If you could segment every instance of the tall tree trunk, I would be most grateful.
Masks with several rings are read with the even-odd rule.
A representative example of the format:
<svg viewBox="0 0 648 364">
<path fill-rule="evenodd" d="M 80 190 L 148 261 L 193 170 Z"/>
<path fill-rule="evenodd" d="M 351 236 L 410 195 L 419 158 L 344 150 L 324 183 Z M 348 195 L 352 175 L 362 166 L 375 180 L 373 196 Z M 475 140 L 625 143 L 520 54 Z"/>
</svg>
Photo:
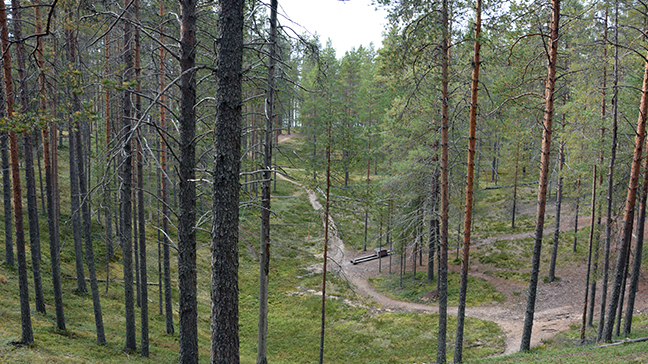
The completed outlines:
<svg viewBox="0 0 648 364">
<path fill-rule="evenodd" d="M 141 329 L 141 357 L 149 357 L 149 333 L 148 310 L 147 262 L 146 247 L 145 215 L 144 202 L 144 170 L 142 155 L 141 134 L 137 140 L 137 184 L 138 182 L 137 196 L 139 208 L 138 210 L 139 230 L 139 245 L 140 243 L 139 256 L 135 258 L 140 260 L 139 269 L 140 267 L 140 293 L 141 303 L 140 307 Z"/>
<path fill-rule="evenodd" d="M 89 195 L 86 183 L 83 153 L 81 135 L 78 131 L 74 136 L 76 138 L 75 145 L 77 152 L 78 158 L 76 158 L 79 183 L 80 195 L 82 199 L 81 209 L 83 228 L 83 233 L 85 241 L 85 248 L 86 264 L 88 268 L 95 320 L 97 335 L 97 342 L 104 345 L 106 341 L 104 330 L 103 319 L 97 280 L 94 254 L 91 231 L 91 213 L 89 203 Z M 80 107 L 80 103 L 73 101 L 73 108 Z"/>
<path fill-rule="evenodd" d="M 577 239 L 578 227 L 578 223 L 580 204 L 580 196 L 581 192 L 580 190 L 581 182 L 580 177 L 577 181 L 577 188 L 576 186 L 577 195 L 575 212 L 574 227 L 574 235 L 573 250 L 574 254 L 577 250 Z"/>
<path fill-rule="evenodd" d="M 70 190 L 71 217 L 75 257 L 77 279 L 77 291 L 86 293 L 87 289 L 83 264 L 83 243 L 81 227 L 79 177 L 78 165 L 76 159 L 84 157 L 78 154 L 79 149 L 75 144 L 77 141 L 76 134 L 81 132 L 77 124 L 71 117 L 68 121 L 69 137 L 69 168 Z M 68 65 L 68 91 L 70 98 L 74 98 L 81 88 L 78 84 L 78 80 L 77 75 L 73 72 L 76 64 L 74 37 L 74 29 L 67 27 L 65 29 L 65 54 Z M 68 21 L 72 21 L 72 10 L 67 9 L 68 15 Z"/>
<path fill-rule="evenodd" d="M 597 167 L 595 164 L 594 166 L 592 182 L 591 213 L 589 240 L 588 258 L 586 278 L 585 291 L 584 306 L 582 319 L 581 334 L 581 344 L 585 339 L 585 330 L 587 321 L 587 317 L 588 307 L 590 274 L 592 259 L 592 254 L 594 235 L 595 214 L 596 200 L 596 187 L 597 171 Z"/>
<path fill-rule="evenodd" d="M 22 343 L 27 345 L 34 342 L 31 322 L 31 316 L 30 312 L 28 284 L 25 243 L 23 227 L 22 206 L 21 188 L 19 170 L 19 162 L 17 136 L 13 131 L 9 133 L 11 156 L 13 190 L 15 227 L 16 229 L 16 242 L 18 266 L 20 307 L 21 313 Z"/>
<path fill-rule="evenodd" d="M 332 126 L 331 119 L 329 116 L 327 124 L 327 138 L 326 155 L 327 159 L 326 178 L 326 201 L 324 217 L 325 225 L 325 232 L 323 252 L 323 267 L 322 286 L 321 321 L 320 336 L 319 359 L 319 364 L 323 364 L 324 360 L 325 327 L 325 313 L 326 291 L 326 281 L 327 269 L 328 251 L 329 229 L 330 207 L 331 168 L 331 149 L 332 141 L 331 132 Z"/>
<path fill-rule="evenodd" d="M 179 363 L 198 363 L 197 308 L 196 246 L 196 238 L 195 225 L 196 218 L 195 157 L 195 148 L 196 114 L 195 110 L 196 90 L 195 70 L 196 44 L 196 0 L 182 0 L 181 4 L 180 66 L 182 75 L 180 79 L 180 116 L 179 120 L 180 138 L 179 175 L 178 255 L 179 316 Z"/>
<path fill-rule="evenodd" d="M 25 162 L 25 178 L 27 193 L 27 199 L 29 226 L 29 232 L 33 277 L 34 275 L 35 302 L 37 312 L 45 313 L 45 306 L 43 294 L 42 282 L 40 265 L 41 259 L 41 248 L 37 206 L 36 181 L 34 169 L 33 155 L 32 130 L 23 133 L 24 160 Z M 22 31 L 22 18 L 20 0 L 12 0 L 12 13 L 14 29 L 14 35 L 16 42 L 16 56 L 17 71 L 19 78 L 19 99 L 23 112 L 29 111 L 29 105 L 27 93 L 26 57 Z"/>
<path fill-rule="evenodd" d="M 9 146 L 11 161 L 13 200 L 14 208 L 15 230 L 18 270 L 22 336 L 22 343 L 28 345 L 34 341 L 31 323 L 31 316 L 29 302 L 29 294 L 23 222 L 21 184 L 19 172 L 19 152 L 16 133 L 9 131 Z M 13 116 L 13 108 L 14 98 L 13 81 L 11 73 L 11 62 L 9 50 L 9 41 L 7 27 L 7 16 L 4 1 L 0 5 L 0 17 L 1 39 L 3 54 L 3 63 L 6 98 L 6 115 L 10 121 Z"/>
<path fill-rule="evenodd" d="M 120 163 L 120 211 L 121 225 L 120 230 L 123 259 L 123 267 L 125 302 L 126 333 L 125 344 L 125 349 L 135 352 L 136 348 L 135 308 L 133 285 L 133 269 L 132 204 L 132 135 L 133 137 L 132 126 L 133 107 L 131 98 L 133 92 L 127 86 L 122 93 L 122 126 L 119 139 L 122 144 L 122 159 Z M 123 60 L 125 68 L 123 74 L 123 84 L 132 83 L 134 70 L 132 46 L 133 39 L 132 20 L 132 10 L 128 7 L 131 1 L 125 0 L 124 23 L 124 45 Z"/>
<path fill-rule="evenodd" d="M 619 60 L 618 39 L 618 8 L 618 1 L 615 1 L 615 21 L 614 42 L 615 46 L 614 53 L 614 62 L 613 93 L 612 102 L 613 110 L 612 133 L 612 142 L 608 174 L 607 188 L 606 229 L 604 248 L 603 268 L 599 322 L 597 330 L 597 341 L 601 341 L 603 337 L 603 330 L 604 330 L 609 273 L 610 247 L 613 221 L 612 210 L 612 202 L 614 182 L 613 178 L 617 147 L 618 117 L 618 92 L 619 68 Z"/>
<path fill-rule="evenodd" d="M 639 111 L 638 122 L 636 132 L 635 145 L 626 201 L 623 225 L 623 231 L 617 258 L 615 270 L 615 276 L 607 312 L 608 321 L 606 320 L 603 332 L 602 341 L 611 341 L 614 320 L 614 315 L 616 312 L 621 290 L 621 284 L 624 278 L 626 259 L 631 239 L 634 214 L 634 209 L 640 166 L 645 134 L 646 115 L 648 111 L 648 62 L 646 62 L 645 67 Z"/>
<path fill-rule="evenodd" d="M 603 71 L 601 96 L 601 118 L 600 139 L 601 148 L 599 154 L 599 164 L 602 168 L 604 159 L 603 144 L 605 132 L 606 106 L 607 68 L 606 70 L 607 50 L 607 34 L 608 10 L 606 6 L 604 18 L 604 31 L 603 42 L 604 46 L 603 51 L 603 61 L 602 59 Z M 588 327 L 593 327 L 593 321 L 596 293 L 598 271 L 598 267 L 600 252 L 600 241 L 602 214 L 602 204 L 601 199 L 599 199 L 598 208 L 595 253 L 592 276 L 592 281 L 590 291 L 590 301 L 588 317 Z M 603 174 L 599 172 L 598 185 L 599 187 L 603 185 Z"/>
<path fill-rule="evenodd" d="M 220 20 L 216 41 L 217 55 L 216 66 L 217 72 L 215 142 L 213 179 L 212 256 L 211 294 L 212 302 L 211 327 L 211 364 L 238 364 L 240 360 L 239 353 L 238 312 L 238 256 L 239 188 L 240 154 L 242 87 L 241 75 L 243 46 L 243 0 L 222 0 L 219 4 Z"/>
<path fill-rule="evenodd" d="M 170 201 L 169 194 L 169 178 L 167 168 L 167 150 L 168 146 L 167 142 L 166 109 L 166 97 L 163 92 L 166 86 L 165 50 L 160 46 L 160 74 L 159 78 L 160 106 L 160 113 L 161 155 L 160 160 L 162 173 L 161 178 L 162 208 L 162 222 L 163 240 L 162 244 L 163 252 L 164 288 L 166 334 L 174 334 L 172 295 L 170 261 L 170 244 L 169 235 L 170 231 L 169 226 L 170 219 L 169 212 Z M 165 17 L 164 2 L 160 2 L 160 16 Z M 164 27 L 160 31 L 161 37 L 161 42 L 164 42 Z"/>
<path fill-rule="evenodd" d="M 439 225 L 438 214 L 439 182 L 437 170 L 435 169 L 432 174 L 432 184 L 430 200 L 430 221 L 428 237 L 428 270 L 427 277 L 428 281 L 434 281 L 434 256 L 435 256 L 439 240 Z"/>
<path fill-rule="evenodd" d="M 624 324 L 624 335 L 627 336 L 631 333 L 631 329 L 636 295 L 643 254 L 644 232 L 646 213 L 646 205 L 648 193 L 648 154 L 644 165 L 644 178 L 640 200 L 639 211 L 637 222 L 636 240 L 635 244 L 631 281 L 628 294 L 628 299 Z"/>
<path fill-rule="evenodd" d="M 85 243 L 86 265 L 87 263 L 93 302 L 94 313 L 97 335 L 97 342 L 102 345 L 106 342 L 103 324 L 102 313 L 96 275 L 91 230 L 91 219 L 89 201 L 89 195 L 87 187 L 86 172 L 84 163 L 85 159 L 84 152 L 83 143 L 81 135 L 84 125 L 80 124 L 78 118 L 70 121 L 71 128 L 74 132 L 70 132 L 70 147 L 75 148 L 74 155 L 74 159 L 69 162 L 74 165 L 74 169 L 71 168 L 70 184 L 76 189 L 78 199 L 76 208 L 79 209 L 74 212 L 82 223 L 82 231 L 78 231 L 80 236 L 82 232 Z M 73 29 L 66 29 L 67 46 L 66 57 L 72 70 L 76 70 L 76 38 Z M 81 103 L 79 97 L 79 90 L 75 88 L 71 92 L 71 115 L 77 115 L 81 113 Z M 68 21 L 73 22 L 74 20 L 72 11 L 68 11 Z M 79 89 L 80 85 L 73 83 Z"/>
<path fill-rule="evenodd" d="M 258 344 L 257 357 L 257 364 L 264 364 L 268 363 L 267 356 L 268 303 L 268 290 L 270 251 L 270 229 L 271 195 L 272 165 L 271 167 L 272 155 L 273 120 L 275 111 L 275 87 L 277 32 L 277 12 L 278 0 L 272 0 L 270 7 L 270 26 L 268 44 L 269 51 L 267 85 L 265 101 L 265 123 L 262 188 L 261 209 L 260 254 L 261 252 L 259 284 L 260 285 L 259 294 Z"/>
<path fill-rule="evenodd" d="M 518 173 L 519 151 L 519 141 L 516 148 L 515 170 L 514 174 L 513 197 L 512 213 L 511 224 L 511 229 L 515 229 L 516 210 L 517 204 L 517 197 L 518 177 Z"/>
<path fill-rule="evenodd" d="M 71 216 L 75 257 L 77 292 L 87 293 L 87 288 L 85 280 L 85 274 L 83 266 L 83 244 L 81 228 L 80 207 L 80 202 L 78 178 L 78 167 L 76 161 L 77 157 L 76 139 L 75 134 L 79 132 L 75 130 L 74 125 L 70 121 L 68 125 L 69 135 L 69 169 L 70 191 Z"/>
<path fill-rule="evenodd" d="M 620 336 L 620 329 L 623 309 L 624 299 L 626 288 L 626 283 L 628 275 L 629 264 L 631 248 L 630 250 L 630 244 L 629 244 L 624 264 L 625 264 L 621 286 L 621 290 L 620 293 L 615 325 L 614 334 L 616 337 Z"/>
<path fill-rule="evenodd" d="M 560 0 L 551 0 L 551 33 L 548 48 L 548 61 L 547 70 L 548 74 L 546 83 L 543 137 L 541 161 L 541 168 L 539 182 L 537 216 L 532 263 L 528 294 L 526 311 L 520 350 L 527 351 L 530 349 L 530 345 L 534 314 L 540 259 L 544 222 L 545 218 L 547 185 L 549 172 L 548 169 L 550 158 L 550 151 L 554 105 L 555 76 L 556 72 L 557 50 L 559 35 Z"/>
<path fill-rule="evenodd" d="M 55 195 L 52 167 L 52 158 L 49 152 L 56 153 L 56 143 L 50 144 L 51 138 L 49 132 L 49 128 L 53 128 L 54 123 L 50 123 L 42 128 L 43 151 L 45 174 L 45 178 L 47 205 L 47 214 L 50 250 L 50 260 L 57 325 L 58 330 L 65 330 L 65 322 L 62 299 L 60 257 L 58 227 L 59 222 L 56 218 Z M 43 38 L 38 36 L 37 40 L 36 55 L 39 72 L 38 80 L 40 89 L 39 110 L 44 115 L 47 111 L 46 99 L 47 101 L 46 83 L 44 71 L 43 46 Z M 42 33 L 42 29 L 40 11 L 40 6 L 34 7 L 36 22 L 36 33 Z M 39 5 L 40 1 L 35 2 Z"/>
<path fill-rule="evenodd" d="M 114 252 L 112 230 L 112 202 L 111 181 L 109 178 L 103 185 L 106 222 L 106 261 L 107 277 L 109 274 L 110 259 L 114 256 Z M 105 146 L 107 151 L 111 150 L 111 105 L 110 100 L 111 98 L 110 87 L 105 87 L 105 122 L 106 144 Z M 110 75 L 110 41 L 109 34 L 107 32 L 105 42 L 105 61 L 106 65 L 105 72 L 105 76 L 107 79 Z M 106 172 L 111 170 L 112 159 L 110 153 L 106 153 Z"/>
<path fill-rule="evenodd" d="M 455 339 L 454 363 L 462 363 L 463 345 L 463 338 L 467 289 L 468 279 L 469 255 L 473 206 L 473 187 L 475 162 L 476 132 L 478 97 L 479 76 L 480 62 L 480 52 L 481 14 L 482 0 L 477 0 L 475 6 L 475 37 L 471 92 L 470 109 L 468 153 L 466 183 L 466 193 L 464 221 L 463 255 L 462 259 L 461 276 L 457 320 L 457 327 Z"/>
<path fill-rule="evenodd" d="M 449 63 L 450 59 L 449 48 L 450 44 L 449 21 L 449 9 L 447 0 L 442 0 L 442 14 L 441 12 L 443 35 L 441 46 L 442 54 L 442 79 L 441 108 L 442 112 L 441 135 L 441 216 L 438 268 L 439 266 L 438 279 L 439 315 L 437 346 L 437 363 L 442 364 L 446 362 L 447 306 L 447 270 L 448 250 L 449 186 L 449 172 L 448 155 L 449 143 L 448 139 L 449 119 L 449 108 L 448 104 L 449 94 L 448 90 L 449 78 Z"/>
<path fill-rule="evenodd" d="M 146 242 L 144 192 L 144 179 L 143 152 L 141 142 L 142 138 L 141 127 L 137 129 L 138 136 L 136 140 L 137 152 L 137 194 L 139 237 L 139 256 L 135 256 L 136 262 L 139 261 L 138 284 L 139 288 L 137 297 L 140 304 L 141 336 L 141 356 L 149 358 L 149 337 L 148 304 L 147 269 L 146 254 Z M 142 114 L 141 97 L 141 77 L 140 34 L 139 27 L 136 27 L 134 32 L 135 50 L 135 60 L 134 64 L 135 68 L 135 74 L 137 83 L 135 101 L 136 117 L 139 125 L 141 125 Z M 134 0 L 133 5 L 135 18 L 135 22 L 139 24 L 139 0 Z"/>
<path fill-rule="evenodd" d="M 9 162 L 8 134 L 5 130 L 0 133 L 0 145 L 1 163 L 3 182 L 3 193 L 4 215 L 5 241 L 5 264 L 11 266 L 15 266 L 13 248 L 13 227 L 11 213 L 11 186 Z M 4 97 L 0 102 L 4 104 Z"/>
<path fill-rule="evenodd" d="M 551 259 L 548 276 L 548 279 L 550 283 L 555 281 L 555 269 L 557 257 L 559 242 L 560 231 L 561 209 L 562 198 L 563 178 L 562 173 L 564 162 L 564 150 L 565 142 L 561 141 L 559 146 L 558 165 L 558 183 L 556 195 L 556 216 Z M 563 132 L 564 130 L 564 112 L 563 114 Z"/>
</svg>

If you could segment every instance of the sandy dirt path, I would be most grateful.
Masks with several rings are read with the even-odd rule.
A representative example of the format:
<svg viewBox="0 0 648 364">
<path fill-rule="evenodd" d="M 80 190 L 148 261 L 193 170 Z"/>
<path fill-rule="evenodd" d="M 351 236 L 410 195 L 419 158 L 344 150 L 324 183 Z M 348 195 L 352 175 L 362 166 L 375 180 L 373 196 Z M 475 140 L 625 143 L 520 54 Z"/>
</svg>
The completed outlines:
<svg viewBox="0 0 648 364">
<path fill-rule="evenodd" d="M 539 345 L 544 340 L 552 338 L 557 333 L 568 329 L 572 324 L 581 322 L 584 296 L 584 265 L 579 267 L 557 267 L 557 274 L 562 280 L 549 284 L 539 282 L 531 343 L 532 347 Z M 438 313 L 438 306 L 395 300 L 384 295 L 374 289 L 366 280 L 370 277 L 378 276 L 379 264 L 387 264 L 376 260 L 356 265 L 351 264 L 349 260 L 367 253 L 346 250 L 344 243 L 339 237 L 334 220 L 329 216 L 329 224 L 331 229 L 329 245 L 329 269 L 349 281 L 353 289 L 358 295 L 369 298 L 388 311 L 401 312 Z M 467 316 L 497 323 L 506 335 L 506 346 L 502 354 L 511 354 L 519 351 L 526 308 L 526 285 L 517 284 L 517 294 L 512 294 L 511 286 L 515 284 L 483 274 L 484 267 L 471 262 L 470 275 L 482 278 L 486 278 L 500 290 L 506 292 L 506 302 L 477 307 L 469 307 L 465 310 Z M 478 240 L 473 245 L 489 244 L 496 241 L 521 239 L 534 236 L 534 232 L 525 232 Z M 278 178 L 297 184 L 306 191 L 312 208 L 320 212 L 323 208 L 317 199 L 316 193 L 297 182 L 278 174 Z M 573 217 L 566 217 L 562 230 L 568 230 L 573 223 Z M 448 307 L 448 313 L 456 315 L 458 307 Z M 579 220 L 579 226 L 584 227 L 588 226 L 588 219 Z M 598 293 L 595 312 L 598 314 Z M 448 330 L 454 330 L 449 326 Z"/>
</svg>

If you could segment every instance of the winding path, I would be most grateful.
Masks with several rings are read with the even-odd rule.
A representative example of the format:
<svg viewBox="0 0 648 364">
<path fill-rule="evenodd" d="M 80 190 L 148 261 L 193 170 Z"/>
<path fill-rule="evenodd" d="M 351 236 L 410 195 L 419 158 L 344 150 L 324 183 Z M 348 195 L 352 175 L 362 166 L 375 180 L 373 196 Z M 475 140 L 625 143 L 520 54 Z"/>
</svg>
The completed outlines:
<svg viewBox="0 0 648 364">
<path fill-rule="evenodd" d="M 359 253 L 346 250 L 343 242 L 338 235 L 335 223 L 329 216 L 329 224 L 331 228 L 331 236 L 329 244 L 329 259 L 332 270 L 349 281 L 357 294 L 373 300 L 387 310 L 398 312 L 438 313 L 438 306 L 395 300 L 378 292 L 368 283 L 367 278 L 378 274 L 378 260 L 356 265 L 349 263 Z M 516 353 L 520 347 L 524 317 L 524 307 L 512 308 L 508 306 L 498 304 L 492 306 L 470 307 L 465 310 L 467 316 L 497 323 L 506 335 L 506 346 L 503 355 Z M 552 337 L 557 333 L 568 329 L 570 325 L 580 319 L 578 312 L 583 307 L 579 305 L 570 305 L 555 307 L 540 307 L 536 309 L 531 346 L 537 346 L 544 340 Z M 322 206 L 317 199 L 315 192 L 292 180 L 278 174 L 279 178 L 295 184 L 305 189 L 312 207 L 316 210 L 322 210 Z M 448 307 L 448 313 L 456 315 L 458 307 Z M 517 239 L 519 235 L 528 236 L 524 233 L 512 235 L 511 239 Z M 497 240 L 507 240 L 501 238 Z"/>
<path fill-rule="evenodd" d="M 568 278 L 552 283 L 550 288 L 539 284 L 531 343 L 532 347 L 540 344 L 544 340 L 552 338 L 556 333 L 566 330 L 573 324 L 580 321 L 583 307 L 584 288 L 581 279 Z M 378 260 L 368 262 L 358 265 L 351 264 L 350 260 L 365 253 L 346 250 L 344 244 L 339 236 L 334 220 L 329 216 L 329 223 L 331 230 L 328 256 L 330 269 L 349 281 L 357 294 L 371 299 L 388 311 L 400 312 L 438 313 L 438 306 L 396 300 L 388 297 L 375 290 L 368 282 L 367 278 L 379 275 Z M 525 287 L 516 302 L 497 303 L 492 305 L 466 308 L 466 316 L 497 323 L 506 335 L 506 345 L 502 355 L 515 353 L 519 350 L 522 334 L 526 305 Z M 496 241 L 522 239 L 533 235 L 533 231 L 485 239 L 477 241 L 472 245 L 490 244 Z M 310 203 L 315 210 L 322 210 L 322 205 L 318 202 L 316 193 L 297 182 L 277 173 L 278 178 L 285 180 L 301 187 L 307 192 Z M 474 265 L 471 269 L 471 275 L 483 276 Z M 448 307 L 448 313 L 456 315 L 458 307 Z M 564 229 L 567 229 L 568 223 L 563 223 Z M 573 274 L 579 278 L 583 275 Z"/>
</svg>

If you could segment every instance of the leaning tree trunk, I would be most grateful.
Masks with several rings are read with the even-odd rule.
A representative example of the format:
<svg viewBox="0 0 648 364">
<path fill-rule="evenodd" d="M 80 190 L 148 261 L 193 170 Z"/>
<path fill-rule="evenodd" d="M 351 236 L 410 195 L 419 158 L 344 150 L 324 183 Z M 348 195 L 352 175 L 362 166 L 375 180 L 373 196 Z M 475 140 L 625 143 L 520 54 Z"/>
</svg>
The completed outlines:
<svg viewBox="0 0 648 364">
<path fill-rule="evenodd" d="M 242 88 L 243 22 L 244 0 L 223 0 L 219 2 L 220 21 L 217 33 L 216 46 L 217 50 L 216 69 L 217 86 L 216 91 L 216 120 L 214 132 L 215 143 L 213 181 L 212 251 L 211 297 L 212 301 L 211 322 L 211 364 L 239 364 L 238 303 L 238 256 L 239 188 L 241 120 Z"/>
<path fill-rule="evenodd" d="M 267 356 L 268 301 L 268 281 L 270 254 L 270 237 L 271 189 L 272 171 L 272 153 L 273 121 L 275 109 L 275 85 L 277 34 L 277 0 L 272 0 L 270 8 L 270 32 L 268 42 L 269 51 L 267 85 L 265 104 L 265 124 L 264 143 L 261 212 L 260 250 L 261 256 L 260 262 L 259 293 L 258 345 L 257 356 L 257 364 L 264 364 L 268 363 Z"/>
<path fill-rule="evenodd" d="M 607 312 L 608 319 L 605 323 L 602 338 L 603 341 L 611 341 L 614 320 L 614 316 L 618 307 L 619 299 L 621 291 L 621 284 L 624 278 L 626 259 L 631 239 L 634 214 L 634 207 L 635 203 L 641 159 L 645 135 L 646 117 L 648 110 L 648 60 L 645 66 L 638 120 L 636 131 L 635 145 L 626 201 L 623 225 L 623 231 L 617 258 L 615 270 L 615 276 Z"/>
<path fill-rule="evenodd" d="M 469 255 L 473 206 L 473 188 L 475 157 L 476 139 L 476 131 L 479 77 L 480 61 L 480 48 L 481 14 L 482 0 L 477 0 L 475 7 L 475 38 L 470 107 L 469 136 L 467 168 L 466 185 L 466 194 L 464 220 L 464 228 L 463 251 L 457 322 L 457 327 L 455 339 L 454 363 L 462 363 L 464 325 L 466 300 L 468 279 Z"/>
<path fill-rule="evenodd" d="M 648 193 L 648 154 L 644 165 L 644 178 L 640 200 L 639 213 L 637 221 L 637 228 L 632 270 L 631 281 L 628 293 L 628 299 L 624 324 L 624 335 L 627 336 L 631 333 L 631 329 L 636 295 L 643 254 L 644 231 L 644 227 L 646 216 L 646 205 Z"/>
<path fill-rule="evenodd" d="M 448 236 L 449 200 L 448 196 L 449 190 L 448 182 L 449 176 L 448 152 L 449 146 L 448 136 L 449 122 L 449 111 L 448 102 L 449 94 L 448 90 L 449 78 L 449 48 L 450 44 L 449 23 L 449 9 L 447 0 L 442 0 L 442 17 L 443 37 L 441 46 L 442 52 L 442 98 L 441 102 L 442 108 L 441 139 L 441 214 L 439 250 L 438 275 L 439 319 L 437 341 L 437 363 L 442 364 L 446 362 L 447 307 L 447 274 Z"/>
<path fill-rule="evenodd" d="M 530 349 L 530 345 L 533 322 L 540 261 L 541 247 L 543 235 L 543 229 L 545 217 L 547 186 L 549 172 L 548 169 L 550 158 L 550 151 L 554 105 L 555 76 L 556 72 L 557 50 L 559 35 L 560 0 L 551 0 L 551 11 L 552 15 L 551 24 L 551 33 L 549 41 L 548 54 L 548 64 L 547 69 L 548 73 L 545 91 L 545 103 L 543 137 L 541 161 L 541 168 L 539 180 L 538 201 L 535 237 L 526 311 L 520 350 L 527 351 Z"/>
</svg>

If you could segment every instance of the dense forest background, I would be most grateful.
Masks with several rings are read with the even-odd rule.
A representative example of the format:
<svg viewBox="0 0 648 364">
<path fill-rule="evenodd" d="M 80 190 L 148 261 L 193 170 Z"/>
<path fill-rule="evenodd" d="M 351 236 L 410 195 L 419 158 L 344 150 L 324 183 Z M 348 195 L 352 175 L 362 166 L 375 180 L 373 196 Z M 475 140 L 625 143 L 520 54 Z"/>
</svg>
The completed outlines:
<svg viewBox="0 0 648 364">
<path fill-rule="evenodd" d="M 424 339 L 403 338 L 425 354 L 390 351 L 387 361 L 446 360 L 446 346 L 461 363 L 463 346 L 469 359 L 499 352 L 474 350 L 472 343 L 502 335 L 485 323 L 465 322 L 474 334 L 463 336 L 465 305 L 477 305 L 468 282 L 471 242 L 507 234 L 535 231 L 522 280 L 528 285 L 525 324 L 520 351 L 529 351 L 538 281 L 557 282 L 556 265 L 575 263 L 565 257 L 571 250 L 587 268 L 582 342 L 588 325 L 590 340 L 606 342 L 623 333 L 629 336 L 640 279 L 648 172 L 642 165 L 648 97 L 648 5 L 640 1 L 539 1 L 487 2 L 376 0 L 390 12 L 382 45 L 361 46 L 339 55 L 330 40 L 294 32 L 299 19 L 283 18 L 276 1 L 94 1 L 14 1 L 0 4 L 3 75 L 0 85 L 0 143 L 3 189 L 3 266 L 0 277 L 6 336 L 0 354 L 17 361 L 23 350 L 102 351 L 93 360 L 126 360 L 122 352 L 186 363 L 210 360 L 214 363 L 265 362 L 309 362 L 330 355 L 333 362 L 351 360 L 366 343 L 358 332 L 363 324 L 393 336 L 406 324 Z M 439 315 L 365 317 L 368 310 L 326 297 L 353 298 L 353 289 L 341 274 L 326 277 L 343 263 L 326 256 L 332 233 L 352 251 L 390 248 L 401 287 L 404 273 L 432 285 Z M 584 231 L 565 232 L 561 211 L 578 224 L 578 215 L 588 217 Z M 284 293 L 297 286 L 319 292 L 319 297 Z M 308 192 L 324 206 L 319 212 L 310 209 Z M 459 308 L 457 318 L 448 318 L 448 299 Z M 461 278 L 448 273 L 448 264 L 460 267 Z M 324 331 L 328 321 L 334 334 Z"/>
</svg>

